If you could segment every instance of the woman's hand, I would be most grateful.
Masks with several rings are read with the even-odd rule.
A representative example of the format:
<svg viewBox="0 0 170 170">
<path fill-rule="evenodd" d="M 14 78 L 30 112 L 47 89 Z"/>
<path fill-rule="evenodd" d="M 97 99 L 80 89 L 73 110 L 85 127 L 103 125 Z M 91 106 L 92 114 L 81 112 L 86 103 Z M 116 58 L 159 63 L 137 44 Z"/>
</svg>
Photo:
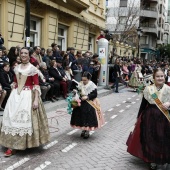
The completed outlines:
<svg viewBox="0 0 170 170">
<path fill-rule="evenodd" d="M 163 103 L 162 107 L 163 105 L 163 109 L 169 110 L 168 109 L 170 106 L 170 102 L 165 102 L 167 103 Z"/>
<path fill-rule="evenodd" d="M 87 96 L 83 96 L 81 99 L 84 101 L 88 99 L 88 97 Z"/>
<path fill-rule="evenodd" d="M 33 109 L 37 109 L 38 107 L 38 100 L 34 100 L 33 105 Z"/>
</svg>

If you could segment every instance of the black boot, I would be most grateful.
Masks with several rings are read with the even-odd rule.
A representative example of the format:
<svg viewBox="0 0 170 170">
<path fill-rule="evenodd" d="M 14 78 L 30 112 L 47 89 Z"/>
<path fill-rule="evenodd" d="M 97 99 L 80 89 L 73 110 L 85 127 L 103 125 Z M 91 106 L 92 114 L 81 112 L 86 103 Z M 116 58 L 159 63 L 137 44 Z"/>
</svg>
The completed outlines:
<svg viewBox="0 0 170 170">
<path fill-rule="evenodd" d="M 84 137 L 86 130 L 83 130 L 81 134 L 81 137 Z"/>
<path fill-rule="evenodd" d="M 84 139 L 88 139 L 90 135 L 89 136 L 89 131 L 86 131 L 84 135 Z"/>
</svg>

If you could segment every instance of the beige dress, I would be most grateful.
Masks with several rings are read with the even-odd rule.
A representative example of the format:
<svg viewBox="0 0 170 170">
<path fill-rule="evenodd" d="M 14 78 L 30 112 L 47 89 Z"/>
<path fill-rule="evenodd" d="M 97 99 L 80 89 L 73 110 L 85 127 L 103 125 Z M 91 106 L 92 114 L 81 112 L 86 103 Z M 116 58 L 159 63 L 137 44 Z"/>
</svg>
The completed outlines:
<svg viewBox="0 0 170 170">
<path fill-rule="evenodd" d="M 3 119 L 0 132 L 0 144 L 5 147 L 18 150 L 25 150 L 26 148 L 30 148 L 37 147 L 48 142 L 49 142 L 50 138 L 47 118 L 45 110 L 40 97 L 41 92 L 38 83 L 38 73 L 36 68 L 31 64 L 29 64 L 28 68 L 24 70 L 21 69 L 21 65 L 18 65 L 15 69 L 16 78 L 14 84 L 13 82 L 14 87 L 7 102 L 4 112 Z M 35 90 L 39 90 L 39 105 L 38 109 L 34 110 L 32 106 L 34 100 Z"/>
</svg>

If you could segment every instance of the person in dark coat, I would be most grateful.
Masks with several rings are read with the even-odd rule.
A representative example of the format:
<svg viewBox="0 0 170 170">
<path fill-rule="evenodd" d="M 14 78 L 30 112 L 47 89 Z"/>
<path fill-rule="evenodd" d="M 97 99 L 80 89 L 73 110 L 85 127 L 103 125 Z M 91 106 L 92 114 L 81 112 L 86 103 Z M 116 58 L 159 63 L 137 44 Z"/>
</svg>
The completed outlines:
<svg viewBox="0 0 170 170">
<path fill-rule="evenodd" d="M 4 43 L 4 37 L 3 39 L 1 32 L 0 35 L 0 48 L 2 48 Z"/>
<path fill-rule="evenodd" d="M 49 71 L 47 70 L 47 66 L 45 62 L 41 62 L 43 63 L 40 63 L 40 70 L 44 77 L 46 81 L 51 87 L 47 94 L 50 101 L 55 102 L 55 100 L 59 100 L 57 98 L 57 96 L 59 93 L 60 87 L 58 83 L 54 81 L 56 80 L 55 79 L 49 75 Z"/>
<path fill-rule="evenodd" d="M 7 93 L 4 101 L 3 102 L 2 107 L 4 108 L 6 104 L 8 98 L 11 92 L 11 85 L 13 81 L 13 76 L 11 72 L 10 71 L 10 64 L 8 63 L 4 63 L 3 66 L 2 70 L 0 72 L 0 82 L 2 86 L 2 87 Z"/>
<path fill-rule="evenodd" d="M 53 43 L 51 44 L 52 50 L 53 51 L 53 54 L 51 58 L 51 60 L 62 60 L 62 56 L 60 54 L 58 50 L 58 47 L 56 43 Z M 53 59 L 52 59 L 53 58 Z"/>
<path fill-rule="evenodd" d="M 118 86 L 120 78 L 121 71 L 120 68 L 119 63 L 119 59 L 116 59 L 115 62 L 115 64 L 113 68 L 113 73 L 115 80 L 115 84 L 116 88 L 115 92 L 118 93 L 119 93 L 118 90 Z"/>
<path fill-rule="evenodd" d="M 77 61 L 74 55 L 75 50 L 72 46 L 70 49 L 69 58 L 69 63 L 71 63 L 71 68 L 74 74 L 74 70 L 77 70 L 78 69 L 77 65 Z"/>
<path fill-rule="evenodd" d="M 56 82 L 59 86 L 61 90 L 62 88 L 63 96 L 66 100 L 67 94 L 67 82 L 66 78 L 62 76 L 62 75 L 58 69 L 57 66 L 57 62 L 54 60 L 51 61 L 51 66 L 49 70 L 49 72 L 50 76 L 54 78 L 55 80 L 55 84 Z"/>
</svg>

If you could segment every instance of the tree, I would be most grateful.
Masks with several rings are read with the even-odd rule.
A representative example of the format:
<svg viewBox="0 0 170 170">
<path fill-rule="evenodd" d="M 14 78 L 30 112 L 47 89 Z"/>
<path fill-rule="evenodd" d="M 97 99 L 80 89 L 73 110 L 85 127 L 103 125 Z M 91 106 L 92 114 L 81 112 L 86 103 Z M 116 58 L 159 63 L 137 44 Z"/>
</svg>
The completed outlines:
<svg viewBox="0 0 170 170">
<path fill-rule="evenodd" d="M 134 44 L 137 48 L 138 40 L 138 36 L 136 30 L 136 29 L 139 25 L 139 20 L 141 11 L 140 8 L 140 0 L 128 0 L 128 2 L 127 7 L 120 7 L 118 0 L 114 0 L 113 5 L 111 8 L 108 8 L 107 13 L 107 20 L 109 24 L 107 24 L 107 29 L 109 29 L 109 31 L 113 33 L 113 40 L 116 41 L 127 42 L 125 43 L 131 44 L 132 42 L 136 44 Z"/>
</svg>

